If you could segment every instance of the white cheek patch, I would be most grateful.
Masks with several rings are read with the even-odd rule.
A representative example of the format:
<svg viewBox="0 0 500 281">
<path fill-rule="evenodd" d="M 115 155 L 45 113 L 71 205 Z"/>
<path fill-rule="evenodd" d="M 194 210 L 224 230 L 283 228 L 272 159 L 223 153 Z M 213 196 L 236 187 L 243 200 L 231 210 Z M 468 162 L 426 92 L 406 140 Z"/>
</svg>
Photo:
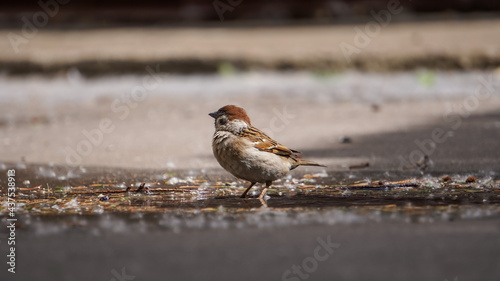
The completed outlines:
<svg viewBox="0 0 500 281">
<path fill-rule="evenodd" d="M 248 125 L 246 122 L 239 120 L 232 120 L 234 121 L 230 121 L 227 125 L 228 129 L 235 134 L 237 134 L 242 131 L 249 126 Z"/>
</svg>

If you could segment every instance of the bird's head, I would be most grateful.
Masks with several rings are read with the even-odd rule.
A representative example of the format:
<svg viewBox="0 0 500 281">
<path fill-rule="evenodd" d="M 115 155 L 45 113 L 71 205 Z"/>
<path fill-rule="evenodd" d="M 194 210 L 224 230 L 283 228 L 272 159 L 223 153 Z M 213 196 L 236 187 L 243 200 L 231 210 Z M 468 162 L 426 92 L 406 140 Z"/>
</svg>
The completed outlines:
<svg viewBox="0 0 500 281">
<path fill-rule="evenodd" d="M 215 125 L 216 131 L 227 131 L 231 132 L 235 134 L 239 133 L 244 128 L 251 126 L 250 120 L 246 112 L 243 108 L 233 105 L 226 105 L 218 110 L 208 114 L 215 119 Z"/>
</svg>

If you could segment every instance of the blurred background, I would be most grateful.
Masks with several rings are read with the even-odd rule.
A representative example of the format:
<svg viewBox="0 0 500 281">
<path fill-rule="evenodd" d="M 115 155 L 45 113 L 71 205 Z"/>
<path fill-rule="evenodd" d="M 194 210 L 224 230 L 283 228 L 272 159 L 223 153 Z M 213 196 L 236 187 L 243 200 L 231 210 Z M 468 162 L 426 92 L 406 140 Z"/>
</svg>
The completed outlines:
<svg viewBox="0 0 500 281">
<path fill-rule="evenodd" d="M 497 1 L 311 1 L 248 2 L 244 1 L 145 1 L 140 3 L 124 1 L 54 1 L 2 3 L 0 18 L 0 57 L 1 141 L 3 162 L 53 163 L 61 165 L 121 166 L 139 168 L 218 168 L 211 155 L 210 138 L 213 128 L 207 113 L 231 103 L 245 107 L 256 125 L 287 145 L 304 151 L 313 157 L 325 157 L 324 162 L 338 169 L 356 162 L 370 161 L 376 170 L 401 168 L 403 162 L 416 164 L 426 152 L 410 153 L 420 149 L 414 142 L 428 138 L 435 126 L 451 127 L 442 115 L 477 116 L 497 110 L 497 95 L 492 94 L 463 113 L 460 108 L 464 100 L 472 95 L 482 79 L 498 81 L 500 45 L 499 5 Z M 432 151 L 435 165 L 447 156 L 446 164 L 478 156 L 479 168 L 492 164 L 479 158 L 493 155 L 465 151 L 453 142 L 472 143 L 471 139 L 449 138 L 448 142 Z M 110 120 L 112 129 L 107 133 L 98 128 L 103 119 Z M 273 118 L 281 118 L 285 110 L 292 120 L 281 120 L 271 128 Z M 493 128 L 500 126 L 493 118 L 480 127 Z M 346 138 L 355 140 L 350 146 L 338 141 Z M 467 127 L 461 126 L 460 130 L 452 129 L 448 134 L 458 134 Z M 489 86 L 487 91 L 498 93 L 498 86 Z M 479 138 L 483 145 L 491 146 L 491 141 Z M 454 165 L 454 169 L 468 170 L 467 166 Z M 438 169 L 445 170 L 449 167 L 438 165 Z"/>
<path fill-rule="evenodd" d="M 173 279 L 178 280 L 245 280 L 270 279 L 295 280 L 497 280 L 499 273 L 500 101 L 500 2 L 491 0 L 433 1 L 426 0 L 264 1 L 229 0 L 121 1 L 40 0 L 0 3 L 0 170 L 17 169 L 20 226 L 19 275 L 6 279 L 95 280 Z M 265 207 L 256 199 L 237 199 L 246 184 L 221 169 L 212 154 L 211 143 L 214 125 L 208 114 L 229 103 L 246 108 L 253 124 L 286 146 L 303 152 L 303 157 L 328 165 L 327 169 L 301 168 L 277 183 Z M 309 279 L 300 275 L 286 275 L 287 270 L 311 260 L 314 249 L 328 239 L 340 245 L 323 264 L 318 259 Z M 136 188 L 142 183 L 165 191 L 146 194 L 125 192 L 126 187 Z M 6 198 L 7 177 L 0 177 L 1 197 Z M 3 203 L 1 220 L 6 223 L 7 208 Z M 0 249 L 6 245 L 2 232 Z"/>
<path fill-rule="evenodd" d="M 361 18 L 370 16 L 370 11 L 386 9 L 389 1 L 379 0 L 355 0 L 337 1 L 333 0 L 293 1 L 246 1 L 242 0 L 228 1 L 203 1 L 199 0 L 187 1 L 117 1 L 111 0 L 95 2 L 76 0 L 55 1 L 60 5 L 71 4 L 63 8 L 52 20 L 50 26 L 90 26 L 99 27 L 133 25 L 203 25 L 221 20 L 214 7 L 229 11 L 224 16 L 224 20 L 228 20 L 231 24 L 252 21 L 256 23 L 294 23 L 302 21 L 308 22 L 343 23 L 355 21 Z M 496 1 L 487 0 L 469 1 L 442 1 L 438 2 L 427 0 L 421 1 L 398 1 L 405 7 L 405 19 L 430 18 L 452 19 L 472 17 L 495 17 L 500 9 L 500 4 Z M 2 24 L 12 27 L 19 27 L 19 17 L 36 12 L 40 9 L 40 5 L 32 1 L 17 1 L 2 4 Z M 53 1 L 41 1 L 48 4 Z M 234 9 L 237 5 L 241 9 Z"/>
</svg>

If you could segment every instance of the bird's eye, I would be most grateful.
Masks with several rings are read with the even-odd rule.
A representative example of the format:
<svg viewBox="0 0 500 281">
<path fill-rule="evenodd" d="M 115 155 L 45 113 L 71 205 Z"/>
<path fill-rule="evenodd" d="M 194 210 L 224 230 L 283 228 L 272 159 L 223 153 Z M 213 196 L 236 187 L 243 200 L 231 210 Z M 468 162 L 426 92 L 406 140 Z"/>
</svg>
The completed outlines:
<svg viewBox="0 0 500 281">
<path fill-rule="evenodd" d="M 219 118 L 218 120 L 218 124 L 221 125 L 225 125 L 227 122 L 228 121 L 224 118 Z"/>
</svg>

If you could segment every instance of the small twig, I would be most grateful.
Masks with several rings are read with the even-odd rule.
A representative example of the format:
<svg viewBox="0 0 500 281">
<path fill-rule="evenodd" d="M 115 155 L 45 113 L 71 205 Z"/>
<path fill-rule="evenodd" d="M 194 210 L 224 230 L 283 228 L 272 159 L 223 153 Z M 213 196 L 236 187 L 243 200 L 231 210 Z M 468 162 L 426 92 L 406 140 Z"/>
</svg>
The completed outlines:
<svg viewBox="0 0 500 281">
<path fill-rule="evenodd" d="M 129 187 L 126 188 L 128 189 L 122 190 L 106 190 L 86 191 L 73 191 L 66 193 L 69 194 L 83 194 L 81 195 L 88 194 L 88 195 L 95 194 L 99 194 L 112 193 L 117 194 L 121 193 L 134 192 L 142 192 L 139 189 L 133 190 Z M 170 189 L 154 189 L 150 190 L 149 188 L 145 188 L 146 191 L 158 193 L 159 192 L 183 192 L 182 190 L 169 188 Z"/>
<path fill-rule="evenodd" d="M 28 191 L 37 190 L 41 188 L 43 186 L 41 185 L 38 186 L 30 188 L 19 188 L 20 191 Z"/>
</svg>

